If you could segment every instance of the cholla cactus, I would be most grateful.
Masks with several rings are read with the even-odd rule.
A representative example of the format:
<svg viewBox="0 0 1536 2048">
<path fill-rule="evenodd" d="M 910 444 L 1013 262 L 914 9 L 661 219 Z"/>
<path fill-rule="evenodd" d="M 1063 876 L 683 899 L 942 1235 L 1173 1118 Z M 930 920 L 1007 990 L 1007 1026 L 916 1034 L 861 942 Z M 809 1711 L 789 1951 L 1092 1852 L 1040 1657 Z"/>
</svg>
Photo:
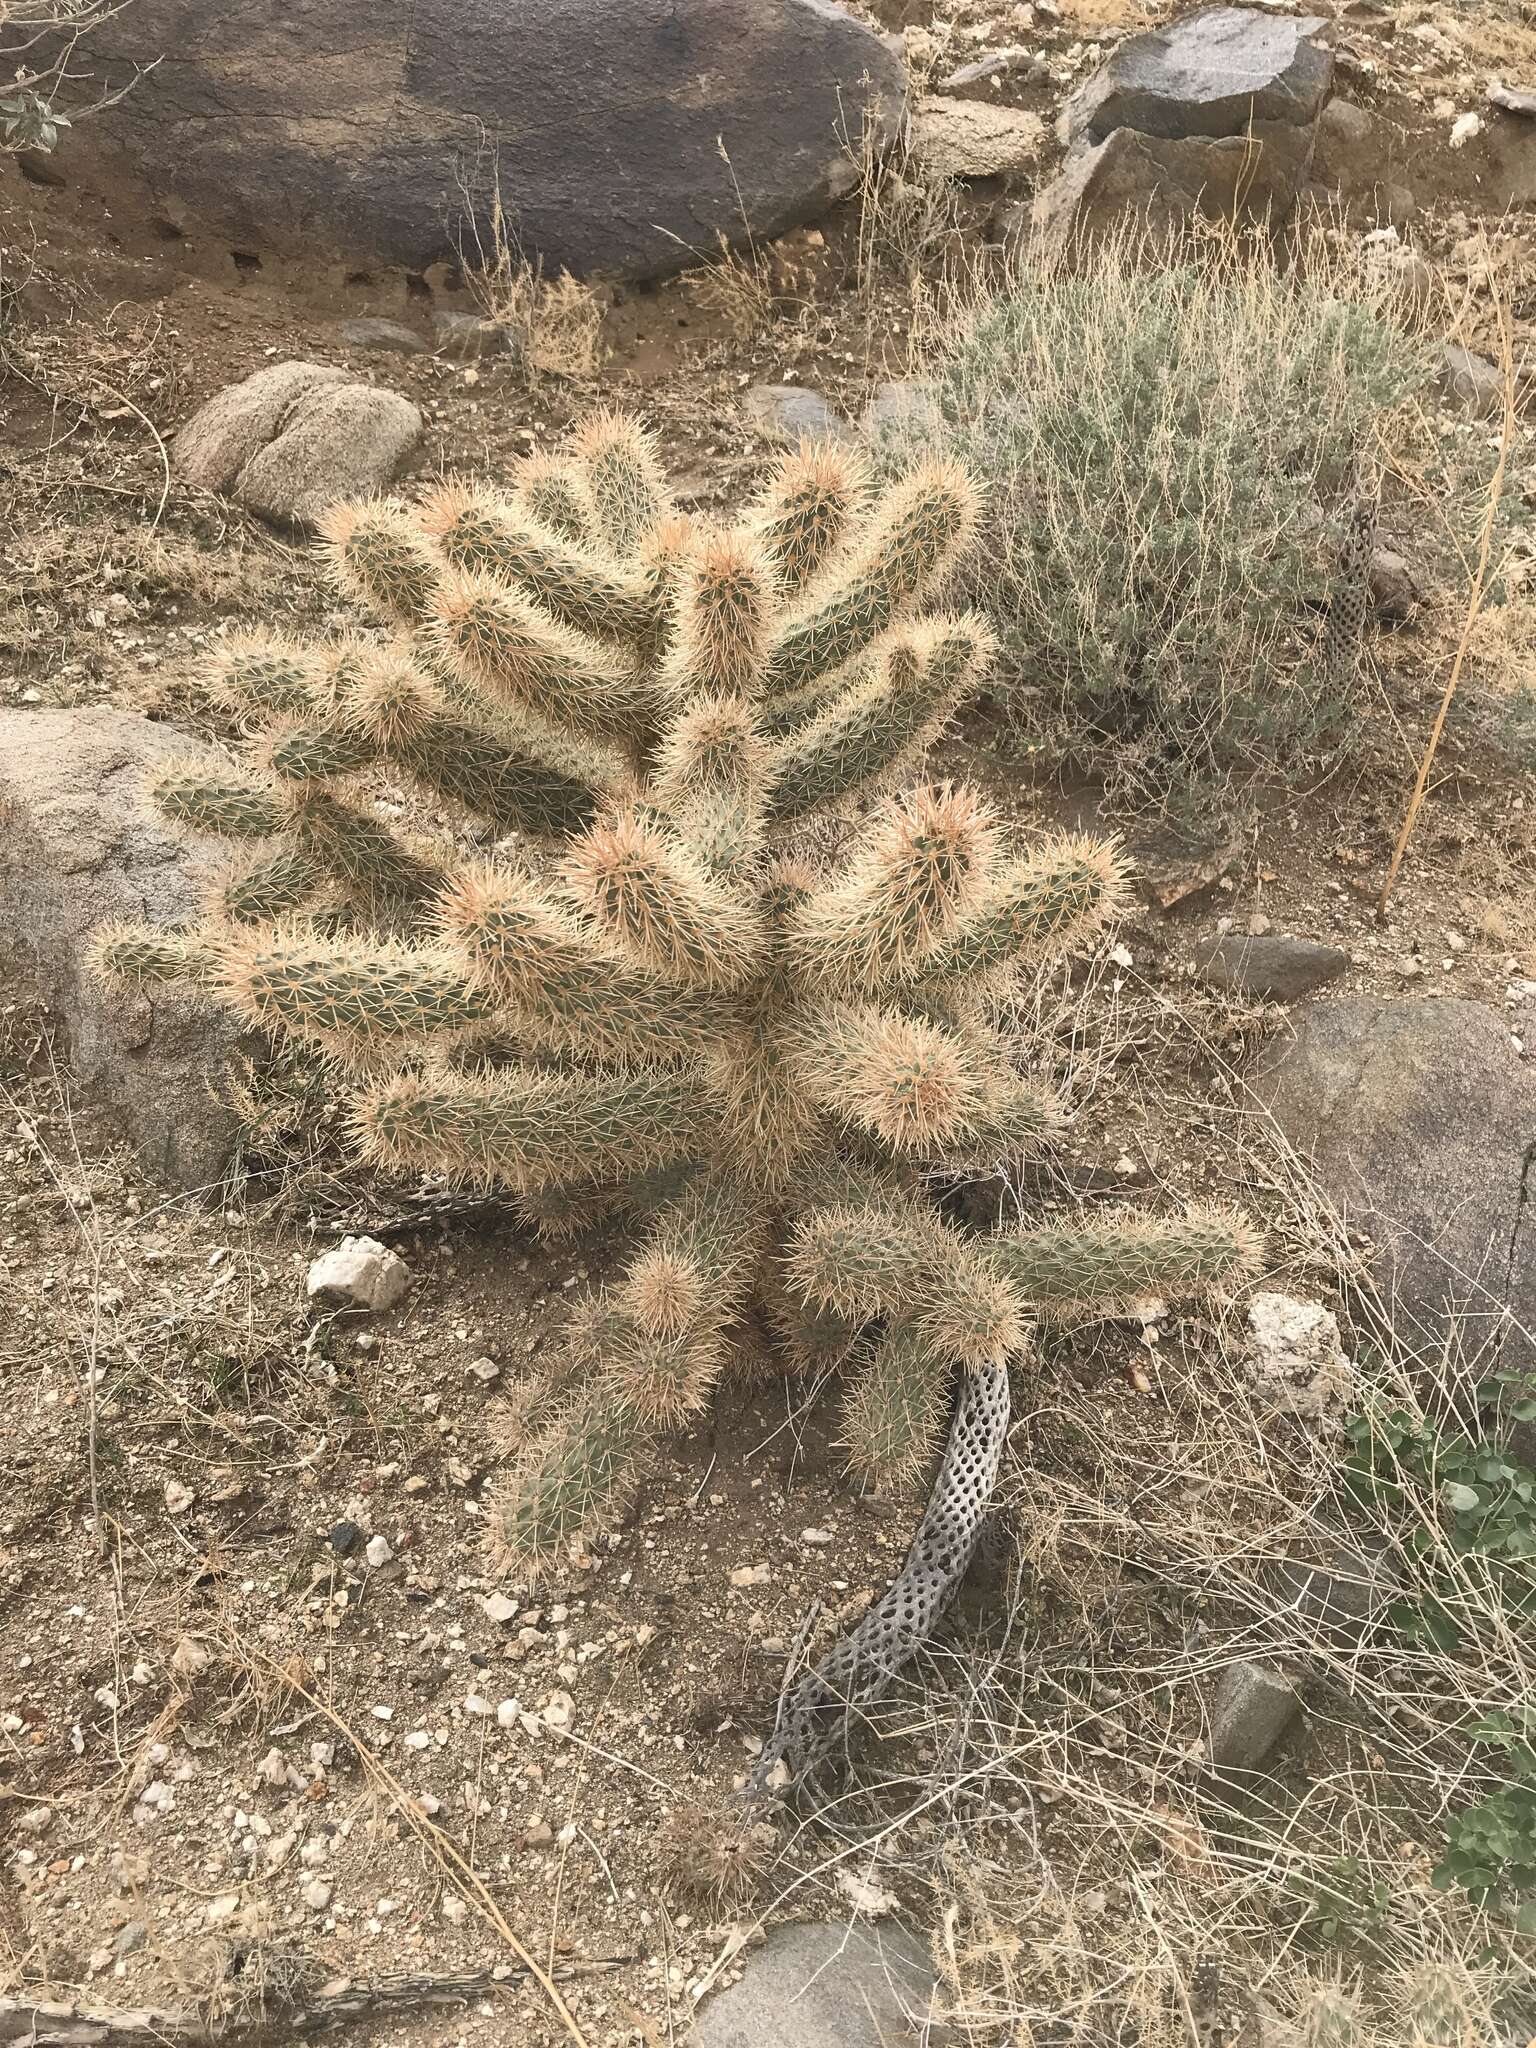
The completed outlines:
<svg viewBox="0 0 1536 2048">
<path fill-rule="evenodd" d="M 975 488 L 953 465 L 926 466 L 873 502 L 847 456 L 809 447 L 784 459 L 745 522 L 705 531 L 676 513 L 646 436 L 605 414 L 562 457 L 527 463 L 510 492 L 451 484 L 415 512 L 389 500 L 338 507 L 325 532 L 341 587 L 390 629 L 312 650 L 267 637 L 231 643 L 219 679 L 253 729 L 258 773 L 172 769 L 152 792 L 165 817 L 254 846 L 192 933 L 107 933 L 102 964 L 139 980 L 193 975 L 257 1024 L 323 1049 L 343 1076 L 361 1149 L 382 1168 L 510 1190 L 545 1229 L 583 1224 L 614 1203 L 638 1213 L 644 1233 L 622 1277 L 577 1314 L 566 1391 L 501 1479 L 492 1522 L 499 1560 L 527 1572 L 611 1513 L 650 1437 L 704 1409 L 744 1323 L 759 1318 L 793 1359 L 848 1363 L 847 1441 L 857 1472 L 876 1482 L 919 1471 L 935 1451 L 955 1369 L 991 1367 L 1026 1348 L 1032 1319 L 1148 1291 L 1195 1293 L 1242 1268 L 1251 1248 L 1245 1225 L 1213 1210 L 1158 1223 L 1132 1214 L 982 1240 L 942 1221 L 921 1196 L 924 1168 L 986 1170 L 1047 1144 L 1062 1120 L 1050 1090 L 1019 1070 L 992 1018 L 1013 977 L 1085 945 L 1116 908 L 1121 876 L 1110 848 L 1077 838 L 1014 853 L 990 804 L 965 788 L 901 786 L 992 655 L 986 622 L 930 603 L 973 528 Z M 502 834 L 490 853 L 469 856 L 452 830 L 425 841 L 382 819 L 357 779 L 382 770 Z"/>
</svg>

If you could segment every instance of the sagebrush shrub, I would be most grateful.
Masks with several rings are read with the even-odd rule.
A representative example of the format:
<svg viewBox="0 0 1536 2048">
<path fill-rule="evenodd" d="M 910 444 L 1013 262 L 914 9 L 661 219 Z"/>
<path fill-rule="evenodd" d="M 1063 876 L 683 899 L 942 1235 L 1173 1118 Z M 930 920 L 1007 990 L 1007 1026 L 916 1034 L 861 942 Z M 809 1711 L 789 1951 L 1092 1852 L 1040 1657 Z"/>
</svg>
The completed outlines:
<svg viewBox="0 0 1536 2048">
<path fill-rule="evenodd" d="M 873 501 L 847 458 L 823 449 L 787 456 L 740 527 L 712 532 L 677 515 L 648 440 L 628 421 L 600 415 L 565 458 L 529 460 L 508 492 L 449 484 L 414 512 L 392 501 L 338 507 L 326 530 L 342 589 L 394 630 L 311 648 L 260 636 L 227 645 L 218 680 L 253 729 L 251 766 L 172 765 L 152 788 L 159 811 L 183 826 L 250 843 L 195 930 L 105 932 L 100 960 L 120 977 L 197 979 L 264 1028 L 317 1047 L 333 1061 L 362 1151 L 380 1166 L 512 1190 L 535 1223 L 559 1231 L 623 1207 L 644 1220 L 639 1246 L 620 1278 L 577 1313 L 560 1402 L 519 1449 L 495 1499 L 493 1543 L 501 1563 L 529 1569 L 611 1512 L 653 1433 L 699 1413 L 752 1319 L 791 1362 L 849 1365 L 846 1439 L 860 1474 L 883 1480 L 923 1467 L 943 1427 L 948 1379 L 1023 1350 L 1033 1317 L 1090 1311 L 1148 1291 L 1196 1293 L 1246 1266 L 1252 1241 L 1242 1220 L 1209 1208 L 1161 1221 L 1121 1212 L 988 1238 L 960 1231 L 923 1199 L 924 1168 L 986 1170 L 1040 1147 L 1062 1121 L 1050 1089 L 1020 1070 L 994 1012 L 1016 976 L 1083 945 L 1115 909 L 1121 872 L 1109 846 L 1075 838 L 1016 853 L 988 804 L 965 788 L 901 785 L 992 654 L 984 620 L 932 609 L 932 596 L 971 536 L 976 492 L 957 465 L 928 464 Z M 379 813 L 364 777 L 413 780 L 443 827 L 414 837 Z"/>
<path fill-rule="evenodd" d="M 1131 245 L 1110 243 L 1076 275 L 1023 276 L 966 318 L 935 366 L 939 422 L 902 435 L 954 456 L 988 482 L 988 505 L 965 585 L 998 627 L 1002 653 L 994 685 L 1018 737 L 1063 747 L 1138 795 L 1222 784 L 1326 754 L 1348 733 L 1349 687 L 1316 648 L 1322 615 L 1337 594 L 1341 528 L 1354 500 L 1360 455 L 1372 458 L 1375 427 L 1425 379 L 1420 347 L 1366 304 L 1233 256 L 1142 268 Z"/>
</svg>

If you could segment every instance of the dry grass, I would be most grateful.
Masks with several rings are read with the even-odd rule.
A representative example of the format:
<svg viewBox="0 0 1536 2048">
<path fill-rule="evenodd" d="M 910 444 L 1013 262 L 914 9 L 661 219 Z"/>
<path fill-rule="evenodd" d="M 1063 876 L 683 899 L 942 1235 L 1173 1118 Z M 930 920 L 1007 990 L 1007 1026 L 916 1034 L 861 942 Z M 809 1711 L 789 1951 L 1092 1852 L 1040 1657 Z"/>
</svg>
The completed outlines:
<svg viewBox="0 0 1536 2048">
<path fill-rule="evenodd" d="M 1185 2044 L 1210 2037 L 1294 2044 L 1489 2048 L 1497 2038 L 1525 2039 L 1536 2010 L 1536 1976 L 1499 1918 L 1429 1881 L 1450 1815 L 1474 1794 L 1467 1728 L 1484 1712 L 1517 1707 L 1536 1685 L 1536 1647 L 1484 1565 L 1451 1542 L 1433 1482 L 1373 1506 L 1346 1487 L 1339 1427 L 1277 1414 L 1249 1368 L 1239 1317 L 1177 1327 L 1140 1353 L 1147 1397 L 1138 1415 L 1068 1346 L 1045 1358 L 1036 1399 L 1018 1427 L 1005 1504 L 1017 1549 L 1000 1598 L 972 1636 L 949 1640 L 874 1729 L 880 1779 L 838 1796 L 817 1820 L 844 1844 L 835 1854 L 873 1882 L 928 1888 L 938 1964 L 960 2040 L 977 2044 Z M 1205 1754 L 1210 1693 L 1226 1665 L 1255 1658 L 1297 1673 L 1307 1710 L 1294 1756 L 1247 1783 L 1215 1772 Z M 1260 1118 L 1238 1124 L 1245 1179 L 1268 1198 L 1278 1264 L 1338 1282 L 1351 1265 L 1341 1229 Z M 1335 1558 L 1341 1545 L 1364 1559 L 1367 1582 L 1404 1598 L 1432 1583 L 1463 1629 L 1458 1651 L 1408 1640 L 1382 1612 L 1358 1628 L 1300 1610 L 1282 1567 Z M 1384 1397 L 1418 1415 L 1467 1408 L 1484 1361 L 1450 1353 L 1376 1364 L 1357 1346 L 1357 1404 Z"/>
<path fill-rule="evenodd" d="M 562 271 L 556 279 L 545 280 L 541 267 L 526 258 L 513 211 L 504 198 L 496 153 L 485 148 L 477 160 L 458 169 L 462 214 L 457 237 L 460 265 L 466 287 L 483 316 L 507 332 L 514 353 L 529 372 L 574 379 L 591 379 L 601 361 L 600 338 L 605 306 L 593 289 Z"/>
<path fill-rule="evenodd" d="M 737 341 L 750 342 L 765 333 L 775 323 L 779 301 L 768 257 L 749 245 L 745 250 L 734 247 L 722 234 L 716 258 L 685 276 L 684 283 L 702 315 L 718 324 Z"/>
</svg>

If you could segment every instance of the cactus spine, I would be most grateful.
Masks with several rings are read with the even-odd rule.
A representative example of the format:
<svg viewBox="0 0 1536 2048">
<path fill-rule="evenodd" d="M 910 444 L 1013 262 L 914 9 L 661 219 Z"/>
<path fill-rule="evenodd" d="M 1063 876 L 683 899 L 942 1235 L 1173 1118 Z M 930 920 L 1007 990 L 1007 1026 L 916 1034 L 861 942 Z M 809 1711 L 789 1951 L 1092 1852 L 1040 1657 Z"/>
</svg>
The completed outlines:
<svg viewBox="0 0 1536 2048">
<path fill-rule="evenodd" d="M 1122 875 L 1112 847 L 1066 839 L 1017 855 L 990 804 L 967 789 L 902 785 L 993 654 L 987 623 L 930 604 L 975 521 L 975 488 L 952 466 L 921 468 L 874 504 L 855 465 L 827 448 L 787 455 L 739 529 L 707 532 L 677 515 L 647 436 L 605 413 L 562 456 L 529 462 L 507 491 L 446 485 L 418 513 L 390 500 L 335 508 L 324 531 L 338 583 L 368 614 L 369 634 L 313 651 L 266 636 L 229 643 L 216 682 L 251 727 L 259 775 L 173 767 L 152 793 L 167 818 L 253 849 L 216 892 L 205 929 L 179 935 L 109 933 L 100 960 L 128 980 L 199 979 L 256 1022 L 324 1048 L 348 1089 L 360 1149 L 380 1167 L 507 1189 L 552 1231 L 624 1205 L 641 1219 L 634 1258 L 572 1323 L 573 1393 L 520 1447 L 498 1486 L 492 1543 L 502 1564 L 525 1574 L 612 1513 L 653 1433 L 700 1411 L 732 1357 L 735 1324 L 760 1317 L 794 1358 L 848 1362 L 845 1436 L 857 1473 L 873 1484 L 914 1476 L 931 1459 L 955 1372 L 990 1375 L 1025 1352 L 1036 1319 L 1090 1312 L 1155 1287 L 1189 1294 L 1223 1284 L 1252 1260 L 1247 1225 L 1212 1209 L 1166 1220 L 1122 1215 L 987 1238 L 943 1222 L 917 1191 L 927 1166 L 1003 1164 L 1049 1141 L 1062 1115 L 1049 1087 L 1017 1071 L 996 1008 L 1015 976 L 1083 948 L 1115 913 Z M 468 861 L 451 833 L 418 840 L 371 805 L 367 778 L 382 772 L 530 844 Z M 838 820 L 847 855 L 808 855 L 803 830 Z"/>
</svg>

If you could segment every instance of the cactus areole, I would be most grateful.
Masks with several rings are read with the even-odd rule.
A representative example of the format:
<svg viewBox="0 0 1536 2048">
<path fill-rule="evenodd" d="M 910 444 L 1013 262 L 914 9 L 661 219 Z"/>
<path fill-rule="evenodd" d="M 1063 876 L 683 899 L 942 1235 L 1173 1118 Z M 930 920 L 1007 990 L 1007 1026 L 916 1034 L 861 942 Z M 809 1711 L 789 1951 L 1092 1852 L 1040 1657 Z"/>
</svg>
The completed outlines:
<svg viewBox="0 0 1536 2048">
<path fill-rule="evenodd" d="M 337 579 L 372 629 L 314 648 L 262 636 L 229 642 L 217 678 L 254 737 L 248 766 L 165 772 L 152 794 L 168 819 L 230 840 L 240 856 L 196 930 L 102 934 L 102 966 L 139 982 L 191 976 L 259 1024 L 324 1050 L 343 1078 L 361 1151 L 385 1170 L 508 1190 L 543 1229 L 579 1228 L 614 1207 L 635 1217 L 636 1247 L 620 1278 L 575 1313 L 565 1377 L 496 1482 L 490 1537 L 497 1564 L 525 1577 L 609 1518 L 655 1435 L 702 1411 L 733 1360 L 770 1342 L 785 1362 L 843 1367 L 843 1439 L 860 1480 L 883 1485 L 928 1470 L 940 1445 L 957 1373 L 988 1377 L 1027 1355 L 1032 1323 L 1147 1292 L 1198 1293 L 1244 1267 L 1252 1240 L 1242 1220 L 1212 1209 L 1159 1219 L 1124 1212 L 993 1237 L 960 1230 L 923 1198 L 924 1169 L 987 1172 L 1048 1145 L 1062 1118 L 1052 1090 L 1020 1068 L 996 1014 L 1016 978 L 1087 944 L 1114 910 L 1121 880 L 1111 848 L 1077 838 L 1012 848 L 991 805 L 969 789 L 912 781 L 928 747 L 993 656 L 987 623 L 934 602 L 975 521 L 975 486 L 954 466 L 928 465 L 876 497 L 846 453 L 809 445 L 783 459 L 739 526 L 718 531 L 677 513 L 648 438 L 625 418 L 599 414 L 561 456 L 530 459 L 505 490 L 450 483 L 413 510 L 389 500 L 336 507 L 325 532 Z M 414 784 L 436 832 L 402 830 L 370 798 L 380 775 Z M 496 845 L 470 860 L 453 825 L 468 820 Z"/>
</svg>

